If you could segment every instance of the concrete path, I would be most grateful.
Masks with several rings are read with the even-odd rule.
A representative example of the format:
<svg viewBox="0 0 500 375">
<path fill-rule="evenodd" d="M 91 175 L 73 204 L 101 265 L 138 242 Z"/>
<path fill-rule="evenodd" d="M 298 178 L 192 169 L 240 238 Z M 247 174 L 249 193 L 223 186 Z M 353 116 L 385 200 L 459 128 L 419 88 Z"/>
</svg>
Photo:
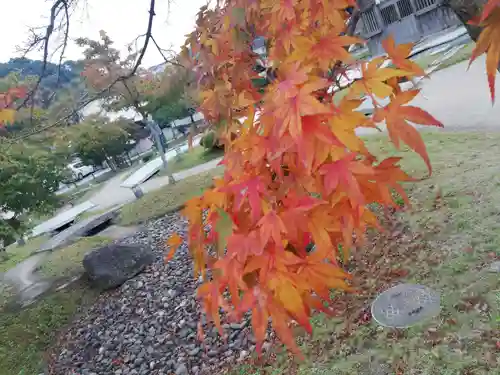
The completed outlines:
<svg viewBox="0 0 500 375">
<path fill-rule="evenodd" d="M 500 102 L 492 104 L 487 79 L 485 67 L 485 57 L 481 56 L 468 70 L 468 60 L 432 74 L 429 79 L 422 80 L 419 85 L 424 96 L 420 95 L 412 101 L 411 105 L 417 106 L 427 111 L 444 124 L 444 131 L 470 131 L 475 130 L 500 131 Z M 359 129 L 358 134 L 372 134 L 378 131 L 371 129 Z M 496 75 L 497 96 L 500 96 L 500 76 Z M 416 128 L 430 128 L 428 127 L 420 127 Z M 380 126 L 383 130 L 385 126 Z"/>
<path fill-rule="evenodd" d="M 218 158 L 203 164 L 199 165 L 192 168 L 178 172 L 173 174 L 175 180 L 181 180 L 188 177 L 208 171 L 216 167 L 223 158 Z M 140 186 L 145 193 L 156 190 L 168 184 L 168 176 L 162 176 L 164 177 L 155 178 L 145 182 Z"/>
<path fill-rule="evenodd" d="M 432 74 L 430 79 L 422 82 L 423 93 L 428 99 L 417 97 L 412 104 L 420 107 L 432 114 L 450 130 L 470 130 L 474 129 L 495 130 L 500 130 L 500 104 L 497 100 L 492 106 L 485 68 L 485 60 L 484 56 L 473 63 L 467 72 L 468 60 L 456 65 Z M 498 96 L 500 96 L 500 78 L 497 74 L 496 83 Z"/>
<path fill-rule="evenodd" d="M 15 297 L 20 305 L 24 307 L 34 302 L 37 297 L 49 290 L 52 285 L 52 281 L 47 279 L 42 278 L 37 274 L 36 270 L 46 254 L 36 254 L 21 262 L 6 272 L 2 280 L 0 280 L 13 287 L 16 293 Z"/>
<path fill-rule="evenodd" d="M 131 189 L 120 186 L 122 181 L 119 175 L 106 183 L 104 187 L 91 197 L 88 199 L 97 206 L 91 209 L 94 211 L 99 211 L 135 200 L 135 196 Z M 222 158 L 219 158 L 192 168 L 175 173 L 173 175 L 176 180 L 181 180 L 187 177 L 195 175 L 215 168 Z M 150 192 L 158 189 L 168 184 L 168 176 L 154 178 L 143 183 L 140 186 L 144 193 Z"/>
<path fill-rule="evenodd" d="M 112 178 L 106 182 L 102 188 L 92 195 L 89 200 L 96 205 L 90 211 L 101 211 L 108 208 L 125 203 L 131 200 L 136 199 L 131 189 L 124 188 L 120 186 L 127 174 L 130 174 L 130 169 Z"/>
</svg>

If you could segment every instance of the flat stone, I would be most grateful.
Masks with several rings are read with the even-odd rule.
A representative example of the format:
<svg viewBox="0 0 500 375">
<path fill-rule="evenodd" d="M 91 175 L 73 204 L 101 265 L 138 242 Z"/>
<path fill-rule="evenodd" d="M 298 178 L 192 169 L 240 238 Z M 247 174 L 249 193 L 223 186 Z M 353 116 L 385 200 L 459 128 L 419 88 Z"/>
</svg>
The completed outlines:
<svg viewBox="0 0 500 375">
<path fill-rule="evenodd" d="M 77 240 L 79 238 L 85 235 L 93 229 L 103 224 L 108 221 L 113 220 L 119 215 L 119 208 L 114 208 L 106 212 L 89 218 L 88 218 L 76 223 L 54 236 L 48 241 L 41 246 L 37 253 L 42 252 L 55 250 L 55 249 L 66 246 Z"/>
<path fill-rule="evenodd" d="M 31 235 L 36 236 L 56 230 L 73 221 L 77 218 L 77 216 L 90 209 L 96 205 L 90 201 L 86 201 L 67 210 L 62 212 L 50 219 L 40 224 L 33 229 Z"/>
</svg>

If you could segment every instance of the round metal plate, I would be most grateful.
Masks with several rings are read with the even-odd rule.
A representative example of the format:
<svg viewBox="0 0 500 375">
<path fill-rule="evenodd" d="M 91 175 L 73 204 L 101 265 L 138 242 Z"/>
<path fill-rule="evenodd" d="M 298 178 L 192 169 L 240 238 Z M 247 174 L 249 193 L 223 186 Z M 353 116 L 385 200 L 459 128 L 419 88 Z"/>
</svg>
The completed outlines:
<svg viewBox="0 0 500 375">
<path fill-rule="evenodd" d="M 371 309 L 372 315 L 375 321 L 382 326 L 394 328 L 407 328 L 427 318 L 433 317 L 439 314 L 440 310 L 440 295 L 435 291 L 425 286 L 414 284 L 400 284 L 385 291 L 378 296 L 372 304 Z"/>
</svg>

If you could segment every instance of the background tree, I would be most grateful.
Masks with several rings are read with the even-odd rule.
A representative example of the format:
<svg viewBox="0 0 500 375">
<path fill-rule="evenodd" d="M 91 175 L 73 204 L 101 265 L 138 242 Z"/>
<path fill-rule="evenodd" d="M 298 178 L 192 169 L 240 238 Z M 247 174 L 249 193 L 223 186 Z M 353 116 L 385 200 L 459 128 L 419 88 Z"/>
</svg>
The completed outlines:
<svg viewBox="0 0 500 375">
<path fill-rule="evenodd" d="M 20 221 L 20 215 L 42 214 L 50 212 L 59 203 L 55 193 L 64 177 L 65 173 L 65 159 L 58 158 L 50 151 L 31 145 L 10 145 L 0 144 L 0 211 L 13 216 L 8 219 L 0 219 L 0 226 L 6 240 L 10 240 L 24 229 Z"/>
<path fill-rule="evenodd" d="M 151 90 L 145 95 L 146 104 L 145 109 L 152 115 L 153 119 L 163 127 L 175 120 L 179 119 L 192 115 L 195 106 L 189 94 L 188 89 L 193 79 L 191 72 L 182 67 L 171 65 L 167 65 L 162 73 L 157 74 L 153 79 L 154 81 L 151 86 Z"/>
<path fill-rule="evenodd" d="M 66 147 L 70 149 L 72 154 L 78 155 L 85 164 L 98 166 L 106 162 L 111 168 L 115 169 L 123 164 L 123 162 L 120 157 L 124 156 L 134 146 L 132 134 L 126 131 L 126 126 L 130 125 L 122 121 L 112 122 L 105 118 L 97 116 L 91 116 L 78 125 L 73 126 L 62 131 L 59 137 L 59 149 Z"/>
<path fill-rule="evenodd" d="M 118 111 L 125 109 L 133 109 L 145 119 L 148 113 L 144 107 L 145 101 L 144 93 L 148 90 L 148 84 L 152 77 L 151 73 L 142 68 L 137 69 L 136 74 L 126 78 L 120 79 L 120 77 L 126 77 L 134 68 L 138 52 L 131 53 L 123 59 L 120 52 L 113 47 L 113 42 L 106 33 L 105 31 L 100 31 L 100 40 L 92 40 L 88 38 L 80 38 L 76 40 L 78 46 L 85 47 L 84 56 L 84 61 L 85 65 L 84 74 L 89 89 L 98 92 L 116 82 L 106 93 L 103 97 L 103 102 L 107 110 Z"/>
</svg>

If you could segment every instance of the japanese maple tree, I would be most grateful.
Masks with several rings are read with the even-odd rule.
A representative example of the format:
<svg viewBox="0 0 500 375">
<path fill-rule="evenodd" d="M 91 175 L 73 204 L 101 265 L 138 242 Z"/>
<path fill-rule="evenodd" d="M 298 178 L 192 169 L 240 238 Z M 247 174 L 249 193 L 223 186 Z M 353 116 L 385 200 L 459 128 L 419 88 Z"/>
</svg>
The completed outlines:
<svg viewBox="0 0 500 375">
<path fill-rule="evenodd" d="M 235 320 L 250 311 L 259 353 L 270 319 L 277 336 L 295 353 L 299 353 L 289 325 L 293 320 L 311 332 L 310 316 L 315 310 L 333 314 L 331 289 L 350 291 L 350 277 L 345 268 L 353 242 L 361 243 L 367 227 L 377 227 L 377 217 L 369 208 L 371 203 L 398 208 L 391 194 L 395 191 L 408 201 L 401 182 L 413 180 L 401 168 L 397 157 L 383 159 L 370 153 L 355 129 L 374 126 L 378 122 L 385 121 L 390 139 L 398 148 L 404 143 L 419 154 L 431 173 L 431 164 L 421 137 L 412 124 L 442 127 L 441 123 L 430 114 L 410 103 L 420 90 L 403 91 L 399 85 L 400 78 L 426 75 L 423 70 L 408 58 L 412 45 L 396 45 L 390 37 L 383 43 L 388 54 L 368 62 L 356 61 L 347 48 L 362 41 L 350 35 L 358 15 L 355 0 L 227 0 L 214 9 L 202 8 L 198 15 L 196 30 L 188 37 L 183 54 L 196 74 L 200 89 L 200 109 L 211 123 L 216 124 L 218 133 L 225 146 L 224 176 L 214 181 L 215 187 L 187 202 L 184 213 L 189 220 L 187 240 L 194 262 L 195 275 L 204 278 L 197 294 L 204 304 L 205 310 L 222 332 L 220 309 Z M 497 36 L 500 10 L 492 0 L 482 20 L 485 26 L 473 58 L 487 51 L 488 75 L 492 76 L 500 54 Z M 360 67 L 363 76 L 350 86 L 348 95 L 337 101 L 336 94 L 347 70 L 355 65 Z M 372 99 L 374 107 L 373 116 L 366 117 L 357 111 L 363 95 Z M 251 47 L 258 36 L 265 39 L 267 56 L 259 56 Z M 168 242 L 170 259 L 183 240 L 176 234 Z M 266 85 L 254 85 L 265 76 Z"/>
</svg>

